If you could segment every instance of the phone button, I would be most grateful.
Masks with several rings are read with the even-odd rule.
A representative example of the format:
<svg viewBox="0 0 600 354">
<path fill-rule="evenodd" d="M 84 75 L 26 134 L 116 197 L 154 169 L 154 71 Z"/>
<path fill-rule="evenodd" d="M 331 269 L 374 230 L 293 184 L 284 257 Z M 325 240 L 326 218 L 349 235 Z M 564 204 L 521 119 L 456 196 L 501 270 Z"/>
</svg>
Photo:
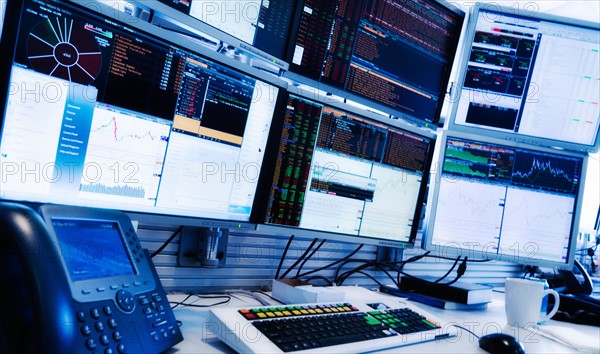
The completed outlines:
<svg viewBox="0 0 600 354">
<path fill-rule="evenodd" d="M 92 318 L 97 319 L 100 317 L 100 313 L 98 309 L 97 308 L 93 308 L 90 310 L 90 314 Z"/>
<path fill-rule="evenodd" d="M 109 327 L 113 329 L 117 327 L 118 323 L 117 322 L 114 318 L 109 318 L 109 321 L 108 319 L 107 323 L 109 326 Z"/>
<path fill-rule="evenodd" d="M 108 305 L 107 305 L 103 307 L 103 312 L 104 310 L 105 315 L 110 316 L 112 315 L 112 308 Z"/>
<path fill-rule="evenodd" d="M 120 342 L 122 340 L 122 336 L 120 332 L 118 331 L 114 331 L 112 335 L 113 339 L 117 342 Z"/>
<path fill-rule="evenodd" d="M 105 328 L 103 323 L 99 321 L 95 323 L 95 327 L 96 331 L 101 333 L 102 332 L 103 332 Z"/>
<path fill-rule="evenodd" d="M 89 325 L 85 324 L 81 326 L 81 333 L 85 336 L 90 336 L 92 332 L 92 331 Z"/>
<path fill-rule="evenodd" d="M 116 302 L 119 308 L 125 312 L 127 313 L 131 313 L 134 309 L 135 305 L 135 301 L 133 296 L 129 291 L 123 290 L 119 290 L 116 294 Z"/>
<path fill-rule="evenodd" d="M 99 337 L 99 339 L 100 343 L 105 346 L 109 344 L 110 342 L 110 338 L 105 334 L 104 334 Z"/>
<path fill-rule="evenodd" d="M 92 338 L 90 338 L 86 340 L 86 346 L 89 350 L 93 350 L 97 348 L 97 345 L 96 341 Z"/>
</svg>

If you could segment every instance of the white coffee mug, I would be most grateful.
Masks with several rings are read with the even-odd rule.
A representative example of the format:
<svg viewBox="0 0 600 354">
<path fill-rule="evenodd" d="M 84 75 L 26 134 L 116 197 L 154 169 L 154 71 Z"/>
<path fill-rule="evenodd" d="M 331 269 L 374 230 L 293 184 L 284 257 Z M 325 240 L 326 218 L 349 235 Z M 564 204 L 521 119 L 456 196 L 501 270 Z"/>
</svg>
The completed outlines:
<svg viewBox="0 0 600 354">
<path fill-rule="evenodd" d="M 558 293 L 554 290 L 545 288 L 545 282 L 518 278 L 507 278 L 505 285 L 505 308 L 508 324 L 519 327 L 523 327 L 544 322 L 552 317 L 558 310 L 560 299 Z M 555 300 L 554 305 L 550 313 L 547 314 L 541 311 L 544 299 L 548 295 L 554 296 Z"/>
</svg>

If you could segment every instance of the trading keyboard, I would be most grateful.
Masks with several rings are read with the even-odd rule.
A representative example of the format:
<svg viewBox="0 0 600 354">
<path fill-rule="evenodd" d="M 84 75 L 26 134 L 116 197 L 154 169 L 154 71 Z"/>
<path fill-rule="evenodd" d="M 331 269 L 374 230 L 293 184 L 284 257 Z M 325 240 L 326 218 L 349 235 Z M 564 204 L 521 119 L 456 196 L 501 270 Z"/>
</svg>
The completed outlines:
<svg viewBox="0 0 600 354">
<path fill-rule="evenodd" d="M 220 339 L 239 352 L 270 353 L 297 352 L 348 352 L 355 353 L 395 347 L 450 337 L 457 333 L 453 326 L 444 326 L 440 320 L 418 308 L 409 304 L 398 306 L 396 300 L 395 309 L 379 301 L 373 304 L 341 303 L 288 305 L 269 307 L 246 308 L 236 309 L 230 308 L 212 309 L 209 323 L 216 329 L 215 333 Z"/>
</svg>

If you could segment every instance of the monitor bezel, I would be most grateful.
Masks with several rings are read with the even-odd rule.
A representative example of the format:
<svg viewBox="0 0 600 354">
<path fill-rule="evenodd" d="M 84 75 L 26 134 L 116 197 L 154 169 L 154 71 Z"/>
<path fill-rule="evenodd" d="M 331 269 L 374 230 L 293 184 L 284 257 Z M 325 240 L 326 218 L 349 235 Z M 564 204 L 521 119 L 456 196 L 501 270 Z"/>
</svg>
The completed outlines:
<svg viewBox="0 0 600 354">
<path fill-rule="evenodd" d="M 427 194 L 427 186 L 430 180 L 430 171 L 434 156 L 437 136 L 436 132 L 398 119 L 394 119 L 342 102 L 337 98 L 315 90 L 307 90 L 301 87 L 290 86 L 286 92 L 287 96 L 291 95 L 335 109 L 381 124 L 429 139 L 430 146 L 425 162 L 420 190 L 415 208 L 415 215 L 408 241 L 403 241 L 364 235 L 356 235 L 304 228 L 286 225 L 265 223 L 267 204 L 273 177 L 275 160 L 281 137 L 281 131 L 283 124 L 283 119 L 272 125 L 265 155 L 265 161 L 270 161 L 268 165 L 264 165 L 259 180 L 259 194 L 264 198 L 255 198 L 255 204 L 252 209 L 250 222 L 256 224 L 256 231 L 274 235 L 287 236 L 291 234 L 301 237 L 318 237 L 333 241 L 337 241 L 407 249 L 414 247 L 419 233 Z"/>
<path fill-rule="evenodd" d="M 456 123 L 456 119 L 461 98 L 463 97 L 463 85 L 466 78 L 467 69 L 472 46 L 472 42 L 475 35 L 478 20 L 481 11 L 487 11 L 494 12 L 514 17 L 521 17 L 530 18 L 534 20 L 552 22 L 570 26 L 597 30 L 600 37 L 600 24 L 583 20 L 540 12 L 532 16 L 530 11 L 523 15 L 518 11 L 526 11 L 500 5 L 495 3 L 478 3 L 472 7 L 466 27 L 466 31 L 462 39 L 462 46 L 460 49 L 461 57 L 456 59 L 459 64 L 455 92 L 451 98 L 451 103 L 450 113 L 447 126 L 447 130 L 466 132 L 528 144 L 582 152 L 597 152 L 600 148 L 600 124 L 596 135 L 595 142 L 591 145 L 558 140 L 491 129 L 471 126 Z"/>
<path fill-rule="evenodd" d="M 444 131 L 438 139 L 436 149 L 437 156 L 433 165 L 435 170 L 431 174 L 431 183 L 428 196 L 423 231 L 422 248 L 427 251 L 432 251 L 450 257 L 466 256 L 471 259 L 484 259 L 494 261 L 500 261 L 525 265 L 543 267 L 554 267 L 558 269 L 572 269 L 576 255 L 576 245 L 579 229 L 579 225 L 583 203 L 583 196 L 588 160 L 588 153 L 579 153 L 538 146 L 534 146 L 506 140 L 474 134 L 461 132 Z M 575 198 L 574 211 L 569 238 L 567 256 L 565 262 L 545 260 L 506 253 L 495 253 L 485 252 L 472 248 L 461 248 L 454 246 L 436 244 L 432 237 L 435 227 L 436 212 L 440 187 L 441 172 L 445 155 L 446 142 L 448 138 L 455 138 L 476 141 L 514 148 L 526 149 L 537 152 L 546 153 L 581 159 L 581 174 Z"/>
<path fill-rule="evenodd" d="M 282 76 L 295 84 L 301 84 L 308 85 L 317 89 L 353 102 L 384 112 L 394 119 L 401 119 L 416 125 L 429 128 L 435 130 L 441 121 L 445 102 L 451 93 L 451 88 L 452 84 L 450 80 L 452 76 L 453 68 L 456 64 L 458 58 L 454 54 L 447 63 L 447 69 L 441 85 L 443 87 L 440 91 L 436 111 L 432 120 L 423 119 L 404 112 L 372 99 L 364 97 L 341 88 L 322 83 L 321 81 L 306 77 L 290 70 L 284 72 Z M 460 18 L 460 22 L 457 34 L 455 46 L 456 53 L 460 48 L 460 42 L 466 19 L 466 13 L 454 4 L 445 0 L 428 0 L 441 6 L 447 11 L 452 13 Z M 301 9 L 305 1 L 299 0 L 298 7 L 289 39 L 290 41 L 294 41 L 298 33 L 301 17 Z M 289 46 L 285 59 L 289 64 L 293 55 L 293 46 Z"/>
<path fill-rule="evenodd" d="M 278 89 L 273 116 L 277 115 L 277 110 L 280 106 L 287 86 L 287 82 L 271 74 L 247 65 L 236 60 L 215 52 L 185 37 L 160 28 L 138 18 L 116 10 L 99 1 L 91 0 L 84 3 L 74 0 L 52 0 L 52 2 L 65 3 L 69 6 L 74 6 L 82 10 L 88 10 L 93 16 L 97 16 L 106 21 L 114 21 L 119 27 L 123 27 L 136 33 L 156 38 L 195 54 L 230 69 L 263 82 Z M 206 220 L 205 225 L 220 225 L 238 228 L 255 228 L 249 224 L 249 220 L 240 220 L 226 217 L 222 218 L 195 213 L 190 209 L 176 209 L 160 207 L 137 206 L 130 204 L 111 205 L 115 203 L 83 199 L 73 199 L 72 201 L 49 199 L 41 196 L 34 198 L 0 198 L 0 200 L 34 205 L 48 203 L 53 204 L 60 203 L 75 206 L 91 207 L 105 209 L 118 209 L 133 215 L 138 215 L 146 219 L 151 219 L 155 216 L 194 218 Z M 25 0 L 15 0 L 7 3 L 5 12 L 8 16 L 12 15 L 19 16 L 14 20 L 10 19 L 4 22 L 0 44 L 0 52 L 12 54 L 0 56 L 0 97 L 7 97 L 11 92 L 11 74 L 13 67 L 17 36 L 21 27 L 17 20 L 24 10 Z M 7 111 L 6 101 L 0 107 L 0 144 L 4 133 L 5 115 Z M 0 163 L 3 161 L 0 155 Z M 255 195 L 259 192 L 257 188 Z"/>
</svg>

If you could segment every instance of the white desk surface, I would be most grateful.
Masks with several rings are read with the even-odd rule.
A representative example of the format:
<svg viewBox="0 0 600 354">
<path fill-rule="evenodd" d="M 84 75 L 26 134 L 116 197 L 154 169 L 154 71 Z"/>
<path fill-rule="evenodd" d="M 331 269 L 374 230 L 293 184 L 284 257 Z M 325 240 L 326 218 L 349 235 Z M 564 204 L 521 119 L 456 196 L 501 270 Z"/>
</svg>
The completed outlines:
<svg viewBox="0 0 600 354">
<path fill-rule="evenodd" d="M 524 346 L 526 353 L 582 353 L 574 348 L 556 342 L 537 333 L 507 325 L 504 309 L 504 294 L 495 292 L 492 301 L 486 310 L 480 311 L 467 311 L 445 310 L 421 304 L 417 305 L 450 324 L 456 324 L 468 328 L 479 336 L 497 332 L 506 333 L 518 338 Z M 184 337 L 184 341 L 175 346 L 169 353 L 193 354 L 200 353 L 235 353 L 211 333 L 211 324 L 207 323 L 208 315 L 208 308 L 177 307 L 174 311 L 176 319 L 183 322 L 181 328 Z M 394 348 L 384 352 L 388 353 L 487 353 L 479 347 L 477 338 L 465 331 L 460 330 L 457 337 L 442 340 Z M 588 348 L 595 348 L 591 352 L 600 354 L 600 327 L 580 325 L 550 320 L 540 328 L 549 328 L 558 329 L 565 333 L 571 333 L 574 340 Z M 375 302 L 380 295 L 389 299 L 389 295 L 374 292 L 358 287 L 344 287 L 335 288 L 346 292 L 346 302 Z M 234 298 L 226 305 L 218 306 L 245 307 L 255 307 L 262 306 L 255 300 L 245 294 L 234 294 Z M 168 296 L 171 301 L 182 301 L 185 295 L 172 294 Z M 208 304 L 216 302 L 215 299 L 203 299 L 195 302 L 197 304 Z M 396 301 L 407 301 L 403 299 L 391 297 Z M 193 297 L 187 302 L 194 301 Z"/>
</svg>

